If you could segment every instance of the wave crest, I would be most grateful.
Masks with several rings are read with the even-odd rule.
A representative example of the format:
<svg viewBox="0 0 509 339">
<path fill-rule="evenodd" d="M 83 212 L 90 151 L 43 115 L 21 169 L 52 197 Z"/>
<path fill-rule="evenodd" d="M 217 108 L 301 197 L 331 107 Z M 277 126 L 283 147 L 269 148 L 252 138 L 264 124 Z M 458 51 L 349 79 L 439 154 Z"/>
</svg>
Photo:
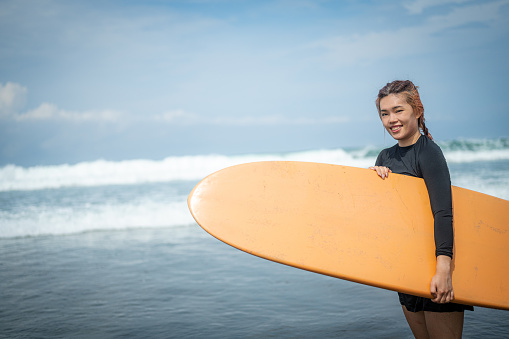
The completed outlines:
<svg viewBox="0 0 509 339">
<path fill-rule="evenodd" d="M 38 166 L 26 168 L 14 165 L 8 165 L 0 168 L 0 191 L 25 190 L 34 190 L 78 186 L 127 185 L 144 183 L 199 180 L 212 173 L 226 167 L 249 162 L 283 160 L 319 162 L 366 168 L 374 164 L 377 155 L 381 148 L 373 147 L 365 147 L 356 149 L 349 149 L 315 150 L 278 154 L 250 154 L 233 156 L 219 155 L 205 155 L 170 157 L 160 160 L 147 160 L 143 159 L 120 161 L 111 161 L 101 160 L 80 163 L 72 165 L 67 164 L 52 166 Z M 509 139 L 504 138 L 499 139 L 473 140 L 455 140 L 439 143 L 447 160 L 455 163 L 481 161 L 509 160 Z"/>
</svg>

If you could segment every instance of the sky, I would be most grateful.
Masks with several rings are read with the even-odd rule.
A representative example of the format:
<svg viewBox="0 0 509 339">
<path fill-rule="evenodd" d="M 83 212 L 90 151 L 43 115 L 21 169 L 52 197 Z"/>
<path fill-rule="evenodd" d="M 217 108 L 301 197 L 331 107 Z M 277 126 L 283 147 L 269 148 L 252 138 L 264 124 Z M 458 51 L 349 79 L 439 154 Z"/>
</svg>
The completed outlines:
<svg viewBox="0 0 509 339">
<path fill-rule="evenodd" d="M 0 0 L 0 166 L 11 164 L 22 166 L 69 164 L 96 160 L 161 159 L 171 156 L 210 154 L 278 153 L 303 150 L 392 145 L 394 141 L 385 135 L 374 104 L 379 89 L 392 80 L 409 79 L 419 86 L 428 128 L 437 141 L 508 137 L 509 117 L 509 0 L 396 0 L 392 1 L 260 0 L 116 1 Z"/>
</svg>

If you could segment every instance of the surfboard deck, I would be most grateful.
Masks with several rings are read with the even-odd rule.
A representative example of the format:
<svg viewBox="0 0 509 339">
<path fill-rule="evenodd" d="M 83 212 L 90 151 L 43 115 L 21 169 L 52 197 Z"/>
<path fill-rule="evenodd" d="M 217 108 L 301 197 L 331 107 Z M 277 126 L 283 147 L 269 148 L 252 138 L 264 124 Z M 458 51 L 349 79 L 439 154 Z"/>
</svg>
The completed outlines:
<svg viewBox="0 0 509 339">
<path fill-rule="evenodd" d="M 203 229 L 221 241 L 250 254 L 297 268 L 368 285 L 430 298 L 429 289 L 436 264 L 432 213 L 426 188 L 422 179 L 391 173 L 388 179 L 382 180 L 374 171 L 346 166 L 304 162 L 270 161 L 238 165 L 221 170 L 206 177 L 193 190 L 188 198 L 188 205 L 195 220 Z M 509 310 L 509 201 L 453 186 L 454 233 L 453 286 L 457 303 Z"/>
</svg>

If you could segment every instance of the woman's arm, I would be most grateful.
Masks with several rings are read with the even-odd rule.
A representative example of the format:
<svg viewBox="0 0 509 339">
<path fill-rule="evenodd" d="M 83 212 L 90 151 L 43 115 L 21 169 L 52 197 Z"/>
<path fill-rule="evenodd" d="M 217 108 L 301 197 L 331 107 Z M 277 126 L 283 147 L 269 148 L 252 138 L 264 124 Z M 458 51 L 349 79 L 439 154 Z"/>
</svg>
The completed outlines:
<svg viewBox="0 0 509 339">
<path fill-rule="evenodd" d="M 437 261 L 436 268 L 436 272 L 432 279 L 430 287 L 430 292 L 435 297 L 431 300 L 438 303 L 446 303 L 454 300 L 454 293 L 452 283 L 451 261 L 453 254 L 453 224 L 451 185 L 448 167 L 445 159 L 439 147 L 434 144 L 432 144 L 423 151 L 419 160 L 421 172 L 427 188 L 430 200 L 430 203 L 434 218 L 434 233 Z"/>
<path fill-rule="evenodd" d="M 440 149 L 435 144 L 435 147 L 429 147 L 423 151 L 419 160 L 420 169 L 428 191 L 431 207 L 434 219 L 434 234 L 436 250 L 436 256 L 445 255 L 452 258 L 453 254 L 453 241 L 454 237 L 453 232 L 452 195 L 449 172 L 446 161 Z"/>
</svg>

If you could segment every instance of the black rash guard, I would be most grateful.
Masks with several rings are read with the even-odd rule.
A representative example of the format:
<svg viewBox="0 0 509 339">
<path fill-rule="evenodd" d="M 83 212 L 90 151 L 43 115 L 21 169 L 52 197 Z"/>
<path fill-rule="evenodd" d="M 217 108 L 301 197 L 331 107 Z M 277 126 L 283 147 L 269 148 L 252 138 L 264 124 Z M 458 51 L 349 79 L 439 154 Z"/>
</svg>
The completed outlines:
<svg viewBox="0 0 509 339">
<path fill-rule="evenodd" d="M 449 172 L 446 161 L 439 146 L 427 137 L 422 134 L 416 143 L 407 147 L 401 147 L 397 144 L 392 147 L 382 150 L 378 156 L 375 165 L 388 167 L 394 173 L 423 178 L 427 188 L 430 200 L 430 203 L 434 218 L 434 236 L 435 240 L 436 256 L 445 255 L 452 258 L 453 254 L 453 229 L 452 224 L 453 220 L 452 209 L 451 185 Z"/>
</svg>

